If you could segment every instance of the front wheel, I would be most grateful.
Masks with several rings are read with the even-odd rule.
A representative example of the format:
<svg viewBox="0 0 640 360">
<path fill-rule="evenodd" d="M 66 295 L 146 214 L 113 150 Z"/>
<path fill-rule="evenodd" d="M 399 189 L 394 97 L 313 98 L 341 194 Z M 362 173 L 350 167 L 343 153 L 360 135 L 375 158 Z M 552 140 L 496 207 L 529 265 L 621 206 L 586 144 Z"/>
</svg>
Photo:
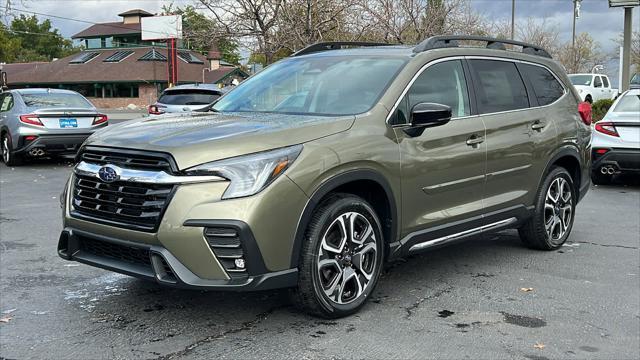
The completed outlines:
<svg viewBox="0 0 640 360">
<path fill-rule="evenodd" d="M 300 257 L 298 287 L 292 291 L 292 298 L 297 307 L 309 313 L 328 318 L 336 318 L 353 314 L 361 308 L 374 289 L 380 274 L 384 257 L 383 237 L 380 222 L 373 208 L 362 198 L 348 194 L 337 194 L 331 196 L 323 202 L 315 212 L 306 231 Z"/>
<path fill-rule="evenodd" d="M 537 196 L 534 215 L 518 230 L 522 241 L 529 247 L 542 250 L 555 250 L 562 246 L 568 238 L 572 228 L 577 197 L 572 179 L 566 169 L 559 167 L 553 167 L 544 180 Z"/>
</svg>

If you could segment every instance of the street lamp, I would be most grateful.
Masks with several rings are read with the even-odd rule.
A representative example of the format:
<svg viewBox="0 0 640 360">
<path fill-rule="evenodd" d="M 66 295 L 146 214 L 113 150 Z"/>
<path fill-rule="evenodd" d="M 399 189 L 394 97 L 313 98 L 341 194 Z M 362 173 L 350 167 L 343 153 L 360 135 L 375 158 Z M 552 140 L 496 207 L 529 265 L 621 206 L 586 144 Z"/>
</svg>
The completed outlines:
<svg viewBox="0 0 640 360">
<path fill-rule="evenodd" d="M 621 78 L 620 91 L 622 92 L 629 89 L 630 75 L 631 35 L 632 23 L 632 8 L 635 7 L 640 6 L 640 0 L 609 0 L 609 7 L 624 7 L 624 19 L 623 42 L 623 50 L 621 55 L 622 59 Z"/>
<path fill-rule="evenodd" d="M 602 71 L 605 69 L 604 65 L 598 64 L 592 68 L 591 73 L 595 73 L 594 74 L 597 72 Z"/>
</svg>

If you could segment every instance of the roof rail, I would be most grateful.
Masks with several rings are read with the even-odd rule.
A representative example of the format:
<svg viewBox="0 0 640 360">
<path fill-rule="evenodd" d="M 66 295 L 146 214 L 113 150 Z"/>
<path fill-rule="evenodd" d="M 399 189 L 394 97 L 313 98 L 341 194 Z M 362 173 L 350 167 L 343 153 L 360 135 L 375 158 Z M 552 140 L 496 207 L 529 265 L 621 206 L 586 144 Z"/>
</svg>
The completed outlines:
<svg viewBox="0 0 640 360">
<path fill-rule="evenodd" d="M 434 36 L 425 40 L 416 46 L 412 52 L 417 53 L 433 49 L 455 47 L 459 46 L 458 41 L 480 41 L 488 43 L 485 48 L 501 50 L 506 50 L 505 44 L 521 46 L 522 48 L 522 53 L 550 58 L 553 57 L 542 47 L 527 43 L 513 40 L 492 38 L 490 37 L 467 35 L 443 35 L 441 36 Z"/>
<path fill-rule="evenodd" d="M 335 42 L 321 42 L 313 44 L 302 49 L 292 54 L 291 56 L 299 56 L 319 52 L 330 50 L 337 50 L 342 49 L 348 47 L 364 47 L 381 46 L 385 46 L 396 45 L 394 44 L 371 42 L 341 42 L 337 41 Z"/>
</svg>

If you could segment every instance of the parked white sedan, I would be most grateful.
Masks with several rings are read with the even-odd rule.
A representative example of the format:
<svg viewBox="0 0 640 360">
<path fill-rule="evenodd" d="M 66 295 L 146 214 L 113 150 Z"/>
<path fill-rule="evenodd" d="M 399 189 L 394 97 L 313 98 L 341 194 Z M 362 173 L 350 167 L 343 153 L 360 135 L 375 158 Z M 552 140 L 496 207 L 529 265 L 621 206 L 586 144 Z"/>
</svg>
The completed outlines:
<svg viewBox="0 0 640 360">
<path fill-rule="evenodd" d="M 640 88 L 624 92 L 614 103 L 603 119 L 595 124 L 595 130 L 592 134 L 592 181 L 597 184 L 605 184 L 609 182 L 613 175 L 624 173 L 640 174 Z"/>
<path fill-rule="evenodd" d="M 602 99 L 615 99 L 618 94 L 618 89 L 611 88 L 611 84 L 607 75 L 599 74 L 569 74 L 569 78 L 574 86 L 578 91 L 582 100 L 592 103 Z"/>
</svg>

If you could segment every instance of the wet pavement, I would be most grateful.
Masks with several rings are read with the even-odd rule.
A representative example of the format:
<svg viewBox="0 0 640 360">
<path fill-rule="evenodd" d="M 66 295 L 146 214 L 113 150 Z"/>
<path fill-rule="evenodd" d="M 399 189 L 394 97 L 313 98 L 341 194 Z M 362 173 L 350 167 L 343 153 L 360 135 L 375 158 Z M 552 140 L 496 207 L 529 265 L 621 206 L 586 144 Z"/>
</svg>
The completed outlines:
<svg viewBox="0 0 640 360">
<path fill-rule="evenodd" d="M 218 358 L 436 358 L 581 359 L 585 358 L 640 359 L 640 185 L 638 181 L 595 187 L 578 207 L 573 232 L 566 246 L 554 252 L 533 251 L 522 247 L 514 230 L 478 238 L 418 255 L 389 266 L 368 304 L 356 316 L 330 321 L 307 316 L 295 310 L 287 300 L 287 290 L 252 293 L 203 292 L 163 288 L 155 284 L 60 259 L 55 252 L 61 226 L 58 196 L 71 169 L 68 163 L 49 160 L 11 169 L 0 164 L 0 358 L 93 358 L 102 359 L 155 358 L 162 359 L 185 358 L 205 359 Z"/>
</svg>

